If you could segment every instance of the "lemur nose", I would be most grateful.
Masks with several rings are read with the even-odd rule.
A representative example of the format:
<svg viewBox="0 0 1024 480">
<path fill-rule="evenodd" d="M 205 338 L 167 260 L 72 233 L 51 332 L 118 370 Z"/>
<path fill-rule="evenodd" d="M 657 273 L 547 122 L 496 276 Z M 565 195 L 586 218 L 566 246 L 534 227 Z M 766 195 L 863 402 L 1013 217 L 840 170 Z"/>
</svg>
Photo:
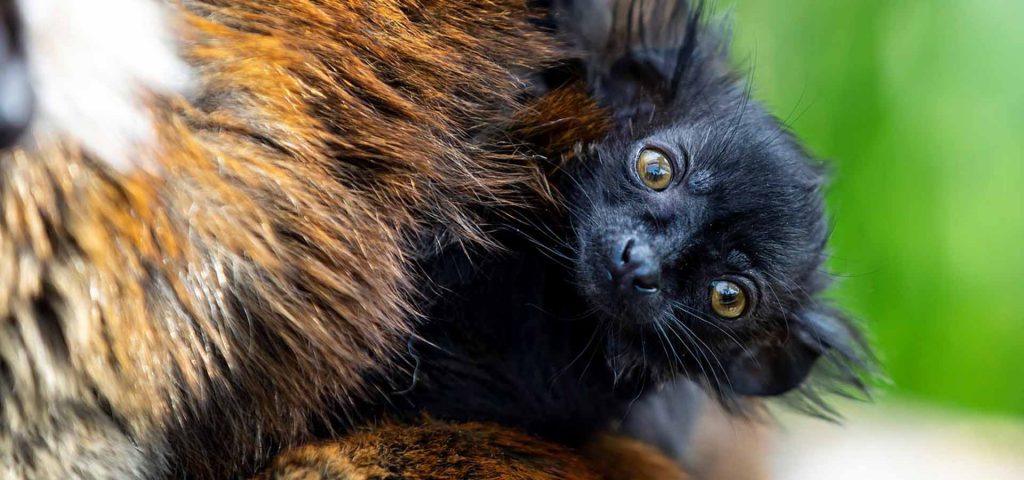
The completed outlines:
<svg viewBox="0 0 1024 480">
<path fill-rule="evenodd" d="M 643 295 L 650 295 L 659 291 L 661 284 L 661 273 L 660 262 L 651 247 L 646 243 L 633 238 L 628 238 L 618 244 L 620 248 L 613 248 L 608 269 L 612 284 L 622 293 L 635 293 Z"/>
</svg>

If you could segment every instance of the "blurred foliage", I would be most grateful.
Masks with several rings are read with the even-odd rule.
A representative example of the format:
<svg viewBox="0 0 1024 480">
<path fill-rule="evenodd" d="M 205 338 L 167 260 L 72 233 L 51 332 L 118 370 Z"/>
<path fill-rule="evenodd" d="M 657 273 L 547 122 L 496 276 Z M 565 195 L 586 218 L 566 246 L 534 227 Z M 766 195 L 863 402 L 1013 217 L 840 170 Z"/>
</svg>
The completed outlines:
<svg viewBox="0 0 1024 480">
<path fill-rule="evenodd" d="M 752 71 L 755 94 L 802 137 L 815 155 L 835 161 L 835 176 L 829 199 L 835 222 L 832 265 L 839 278 L 834 296 L 869 326 L 896 394 L 952 406 L 1024 416 L 1024 140 L 1024 2 L 1009 0 L 828 1 L 806 0 L 735 0 L 735 6 L 724 5 L 735 23 L 734 58 Z"/>
</svg>

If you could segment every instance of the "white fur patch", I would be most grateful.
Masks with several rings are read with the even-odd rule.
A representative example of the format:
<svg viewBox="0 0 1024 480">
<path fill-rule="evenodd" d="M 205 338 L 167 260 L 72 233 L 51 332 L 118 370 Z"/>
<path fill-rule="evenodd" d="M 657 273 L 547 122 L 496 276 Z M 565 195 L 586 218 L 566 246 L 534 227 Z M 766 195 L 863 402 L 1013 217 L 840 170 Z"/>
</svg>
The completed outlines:
<svg viewBox="0 0 1024 480">
<path fill-rule="evenodd" d="M 25 22 L 27 57 L 38 104 L 36 121 L 33 127 L 37 132 L 58 135 L 77 141 L 88 153 L 122 171 L 152 165 L 151 154 L 155 136 L 153 121 L 143 102 L 143 93 L 152 92 L 161 93 L 185 89 L 189 76 L 188 68 L 179 57 L 169 23 L 170 9 L 155 0 L 17 0 Z"/>
</svg>

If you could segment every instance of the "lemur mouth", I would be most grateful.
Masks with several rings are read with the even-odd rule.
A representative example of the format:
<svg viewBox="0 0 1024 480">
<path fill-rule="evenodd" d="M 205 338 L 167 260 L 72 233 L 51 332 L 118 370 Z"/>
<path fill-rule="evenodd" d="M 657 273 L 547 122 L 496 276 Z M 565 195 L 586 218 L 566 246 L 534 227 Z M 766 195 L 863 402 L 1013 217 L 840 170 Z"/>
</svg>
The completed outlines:
<svg viewBox="0 0 1024 480">
<path fill-rule="evenodd" d="M 6 148 L 15 144 L 30 124 L 34 104 L 24 46 L 24 31 L 19 13 L 14 2 L 0 2 L 0 148 Z"/>
</svg>

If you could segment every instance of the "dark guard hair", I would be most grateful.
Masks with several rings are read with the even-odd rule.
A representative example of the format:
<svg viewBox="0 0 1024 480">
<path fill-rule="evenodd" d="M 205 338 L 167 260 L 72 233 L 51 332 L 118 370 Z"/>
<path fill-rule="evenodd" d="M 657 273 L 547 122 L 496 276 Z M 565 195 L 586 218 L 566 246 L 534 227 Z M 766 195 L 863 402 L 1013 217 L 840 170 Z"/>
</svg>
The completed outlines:
<svg viewBox="0 0 1024 480">
<path fill-rule="evenodd" d="M 817 362 L 830 391 L 864 391 L 860 376 L 871 366 L 870 354 L 856 326 L 818 296 L 830 282 L 824 263 L 829 226 L 823 200 L 824 170 L 780 123 L 756 103 L 727 61 L 726 46 L 717 29 L 704 23 L 701 9 L 682 1 L 617 2 L 608 8 L 581 3 L 564 7 L 557 23 L 574 38 L 589 86 L 615 119 L 611 132 L 600 141 L 578 145 L 576 158 L 556 178 L 566 199 L 564 212 L 509 229 L 500 238 L 509 254 L 497 258 L 454 249 L 424 266 L 444 293 L 410 347 L 414 377 L 390 377 L 395 394 L 383 413 L 415 418 L 424 411 L 440 419 L 496 421 L 571 444 L 584 441 L 622 415 L 636 398 L 677 377 L 687 376 L 705 384 L 729 406 L 741 395 L 774 396 L 799 388 L 805 407 L 828 411 L 815 389 L 803 382 Z"/>
</svg>

